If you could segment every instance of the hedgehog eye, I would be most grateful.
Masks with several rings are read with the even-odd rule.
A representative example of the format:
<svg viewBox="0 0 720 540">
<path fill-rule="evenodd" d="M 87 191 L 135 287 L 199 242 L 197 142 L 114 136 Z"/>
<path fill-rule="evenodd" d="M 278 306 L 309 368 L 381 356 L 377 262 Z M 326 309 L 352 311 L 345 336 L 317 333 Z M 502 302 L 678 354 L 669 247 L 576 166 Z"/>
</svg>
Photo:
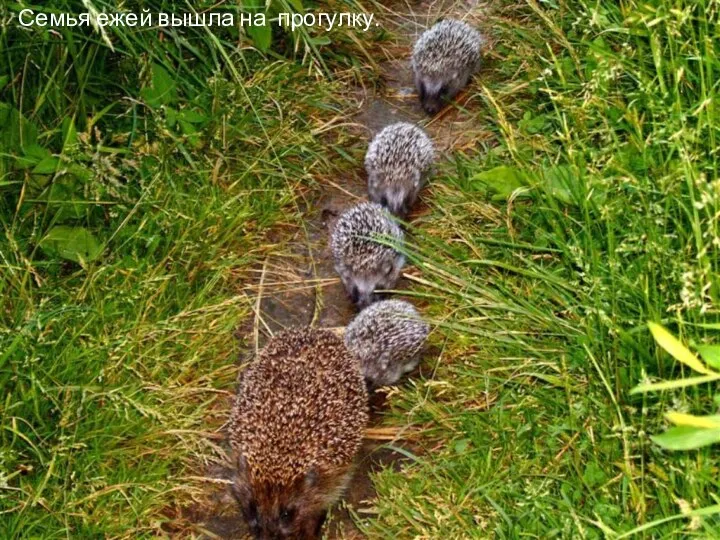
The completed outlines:
<svg viewBox="0 0 720 540">
<path fill-rule="evenodd" d="M 448 93 L 448 87 L 447 85 L 443 85 L 440 90 L 439 93 L 440 98 L 445 97 Z"/>
<path fill-rule="evenodd" d="M 291 525 L 294 520 L 296 513 L 296 509 L 292 508 L 282 508 L 280 512 L 280 519 L 283 525 L 287 526 Z"/>
<path fill-rule="evenodd" d="M 392 274 L 393 270 L 393 265 L 389 263 L 384 266 L 383 271 L 385 276 L 388 277 Z"/>
</svg>

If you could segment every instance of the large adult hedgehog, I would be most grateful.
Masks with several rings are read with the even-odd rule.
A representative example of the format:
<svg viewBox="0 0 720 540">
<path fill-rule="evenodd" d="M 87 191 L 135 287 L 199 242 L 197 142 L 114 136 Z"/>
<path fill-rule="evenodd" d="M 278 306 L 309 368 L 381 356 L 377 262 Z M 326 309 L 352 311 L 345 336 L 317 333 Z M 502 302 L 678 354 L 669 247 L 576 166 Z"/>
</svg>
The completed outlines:
<svg viewBox="0 0 720 540">
<path fill-rule="evenodd" d="M 421 319 L 418 313 L 410 303 L 400 300 L 385 300 L 371 305 L 359 313 L 346 329 L 344 338 L 347 348 L 360 364 L 360 369 L 370 389 L 395 384 L 404 374 L 413 370 L 418 364 L 421 350 L 429 332 L 429 325 Z"/>
<path fill-rule="evenodd" d="M 375 203 L 361 203 L 344 212 L 338 220 L 332 233 L 331 246 L 336 268 L 353 302 L 362 308 L 377 300 L 376 289 L 391 289 L 396 283 L 405 260 L 403 255 L 388 243 L 399 243 L 403 241 L 404 236 L 400 227 L 381 206 Z"/>
<path fill-rule="evenodd" d="M 404 216 L 408 213 L 424 183 L 434 159 L 434 148 L 431 140 L 421 128 L 407 122 L 399 122 L 386 127 L 377 134 L 369 145 L 365 158 L 365 165 L 368 176 L 369 199 L 385 207 L 398 216 Z"/>
<path fill-rule="evenodd" d="M 256 539 L 312 539 L 318 537 L 328 509 L 339 497 L 351 477 L 354 456 L 359 448 L 368 416 L 368 395 L 357 362 L 350 356 L 341 339 L 328 331 L 301 327 L 276 334 L 243 373 L 230 424 L 230 441 L 238 468 L 231 488 L 252 533 Z"/>
<path fill-rule="evenodd" d="M 447 19 L 436 24 L 422 34 L 415 44 L 412 56 L 412 66 L 414 71 L 416 85 L 423 108 L 429 114 L 436 114 L 447 100 L 451 100 L 468 82 L 473 73 L 478 69 L 485 40 L 477 30 L 462 21 Z"/>
</svg>

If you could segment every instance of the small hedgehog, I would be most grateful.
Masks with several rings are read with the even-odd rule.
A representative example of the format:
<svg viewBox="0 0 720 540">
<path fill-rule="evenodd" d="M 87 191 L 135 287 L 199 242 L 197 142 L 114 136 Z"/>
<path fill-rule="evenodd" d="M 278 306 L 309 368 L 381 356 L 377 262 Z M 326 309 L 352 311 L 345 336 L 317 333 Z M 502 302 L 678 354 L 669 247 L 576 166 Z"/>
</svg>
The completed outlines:
<svg viewBox="0 0 720 540">
<path fill-rule="evenodd" d="M 412 56 L 412 65 L 415 76 L 415 82 L 423 108 L 430 115 L 437 113 L 446 101 L 451 100 L 467 83 L 480 64 L 481 50 L 485 43 L 485 38 L 475 29 L 462 21 L 447 19 L 436 24 L 422 34 L 415 44 Z"/>
<path fill-rule="evenodd" d="M 335 268 L 352 300 L 361 309 L 377 299 L 376 290 L 392 288 L 396 283 L 405 260 L 404 256 L 391 246 L 382 243 L 383 240 L 388 241 L 402 242 L 404 237 L 402 230 L 386 211 L 379 204 L 367 202 L 356 205 L 342 214 L 334 228 L 331 240 L 331 247 L 335 263 Z"/>
<path fill-rule="evenodd" d="M 230 486 L 255 539 L 313 539 L 319 536 L 328 508 L 338 499 L 351 477 L 354 457 L 359 448 L 368 418 L 368 394 L 356 361 L 350 356 L 341 339 L 329 331 L 298 327 L 276 334 L 243 373 L 230 421 L 230 440 L 237 468 Z"/>
<path fill-rule="evenodd" d="M 419 362 L 420 351 L 429 333 L 429 326 L 424 322 L 411 304 L 401 300 L 385 300 L 371 305 L 358 314 L 345 331 L 345 344 L 352 355 L 359 361 L 361 371 L 370 390 L 380 387 L 394 384 L 405 374 L 413 370 Z"/>
<path fill-rule="evenodd" d="M 368 176 L 369 199 L 387 208 L 393 213 L 401 217 L 406 215 L 414 203 L 434 160 L 434 150 L 432 142 L 422 129 L 410 123 L 401 122 L 387 126 L 375 136 L 369 146 L 365 159 L 365 165 Z"/>
</svg>

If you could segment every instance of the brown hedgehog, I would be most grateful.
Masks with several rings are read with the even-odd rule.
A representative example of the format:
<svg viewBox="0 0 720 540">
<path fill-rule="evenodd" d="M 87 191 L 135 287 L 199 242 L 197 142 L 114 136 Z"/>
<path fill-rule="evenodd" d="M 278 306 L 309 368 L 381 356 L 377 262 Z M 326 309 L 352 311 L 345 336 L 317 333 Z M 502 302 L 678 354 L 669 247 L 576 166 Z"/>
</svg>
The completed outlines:
<svg viewBox="0 0 720 540">
<path fill-rule="evenodd" d="M 350 356 L 341 338 L 328 331 L 299 327 L 276 334 L 243 373 L 230 422 L 230 440 L 237 467 L 231 488 L 254 537 L 258 539 L 313 539 L 319 536 L 328 508 L 339 498 L 351 477 L 354 457 L 359 448 L 368 418 L 368 394 L 357 362 Z"/>
</svg>

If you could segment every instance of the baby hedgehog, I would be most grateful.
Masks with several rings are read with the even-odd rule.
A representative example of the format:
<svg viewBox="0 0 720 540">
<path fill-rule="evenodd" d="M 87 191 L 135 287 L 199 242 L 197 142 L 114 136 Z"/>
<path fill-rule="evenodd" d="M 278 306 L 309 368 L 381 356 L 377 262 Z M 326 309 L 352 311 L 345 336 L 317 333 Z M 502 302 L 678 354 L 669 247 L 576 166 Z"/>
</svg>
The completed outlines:
<svg viewBox="0 0 720 540">
<path fill-rule="evenodd" d="M 420 317 L 416 310 L 410 303 L 400 300 L 386 300 L 374 304 L 361 311 L 345 330 L 345 344 L 353 356 L 359 361 L 361 370 L 370 389 L 394 384 L 405 374 L 413 370 L 419 362 L 420 351 L 428 335 L 429 327 Z"/>
<path fill-rule="evenodd" d="M 404 256 L 391 246 L 381 243 L 383 239 L 387 241 L 402 242 L 404 237 L 402 230 L 386 211 L 379 204 L 366 202 L 354 206 L 341 215 L 332 233 L 331 246 L 336 269 L 353 302 L 362 308 L 376 300 L 376 289 L 392 288 L 396 283 L 405 260 Z"/>
<path fill-rule="evenodd" d="M 451 100 L 468 82 L 473 73 L 479 68 L 481 49 L 485 43 L 483 36 L 475 29 L 462 21 L 447 19 L 436 24 L 422 34 L 415 44 L 412 56 L 412 65 L 414 72 L 416 85 L 423 108 L 429 114 L 436 114 L 447 100 Z"/>
<path fill-rule="evenodd" d="M 388 126 L 378 133 L 370 144 L 365 159 L 365 165 L 368 176 L 369 199 L 385 207 L 398 216 L 405 216 L 413 205 L 429 171 L 434 159 L 434 150 L 432 142 L 422 129 L 410 123 L 400 122 Z"/>
<path fill-rule="evenodd" d="M 340 496 L 351 476 L 354 457 L 359 448 L 368 418 L 368 394 L 356 361 L 350 356 L 341 339 L 329 331 L 299 327 L 276 334 L 244 372 L 230 420 L 230 440 L 237 466 L 231 489 L 254 537 L 261 540 L 318 538 L 328 509 Z"/>
</svg>

